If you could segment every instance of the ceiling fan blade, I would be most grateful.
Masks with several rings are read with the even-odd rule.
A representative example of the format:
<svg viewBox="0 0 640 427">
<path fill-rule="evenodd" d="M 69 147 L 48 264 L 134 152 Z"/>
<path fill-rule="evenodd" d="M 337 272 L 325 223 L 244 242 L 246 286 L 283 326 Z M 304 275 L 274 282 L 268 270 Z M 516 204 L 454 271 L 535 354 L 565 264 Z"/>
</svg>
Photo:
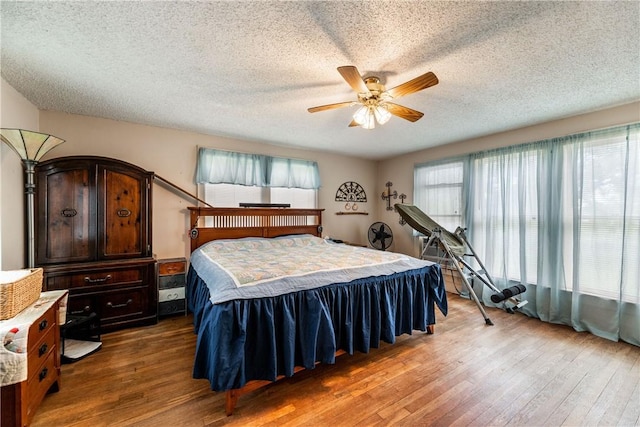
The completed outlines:
<svg viewBox="0 0 640 427">
<path fill-rule="evenodd" d="M 322 111 L 340 108 L 354 105 L 358 104 L 357 102 L 353 101 L 349 101 L 347 102 L 343 102 L 325 105 L 308 108 L 308 112 L 312 113 Z"/>
<path fill-rule="evenodd" d="M 388 102 L 384 103 L 384 104 L 389 112 L 394 115 L 409 121 L 414 122 L 422 118 L 424 114 L 416 110 L 400 105 Z"/>
<path fill-rule="evenodd" d="M 337 68 L 338 71 L 349 85 L 358 93 L 368 93 L 369 91 L 361 76 L 359 72 L 355 66 L 342 66 Z"/>
<path fill-rule="evenodd" d="M 435 85 L 439 82 L 437 78 L 434 73 L 430 72 L 422 75 L 386 91 L 387 94 L 394 98 L 397 98 L 411 94 Z"/>
</svg>

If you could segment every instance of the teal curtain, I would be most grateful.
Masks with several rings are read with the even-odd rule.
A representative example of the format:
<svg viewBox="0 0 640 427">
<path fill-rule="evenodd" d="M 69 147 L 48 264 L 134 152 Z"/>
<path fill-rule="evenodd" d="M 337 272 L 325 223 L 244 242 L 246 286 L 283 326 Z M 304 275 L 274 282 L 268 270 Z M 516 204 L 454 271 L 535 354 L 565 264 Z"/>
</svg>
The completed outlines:
<svg viewBox="0 0 640 427">
<path fill-rule="evenodd" d="M 320 187 L 320 181 L 317 162 L 297 159 L 293 159 L 270 157 L 268 164 L 269 187 L 299 188 L 304 189 L 316 189 Z"/>
<path fill-rule="evenodd" d="M 463 202 L 464 222 L 471 243 L 500 289 L 520 283 L 528 286 L 523 298 L 530 302 L 520 310 L 545 321 L 569 325 L 579 331 L 587 331 L 612 340 L 622 340 L 640 346 L 640 124 L 630 125 L 471 154 L 451 161 L 466 164 L 460 196 Z M 487 288 L 482 296 L 485 305 L 492 305 Z M 428 206 L 421 207 L 429 214 Z"/>
<path fill-rule="evenodd" d="M 196 183 L 220 184 L 221 183 L 265 187 L 278 187 L 312 189 L 320 189 L 320 177 L 317 162 L 297 159 L 291 159 L 260 155 L 241 153 L 203 148 L 199 148 L 196 172 Z"/>
</svg>

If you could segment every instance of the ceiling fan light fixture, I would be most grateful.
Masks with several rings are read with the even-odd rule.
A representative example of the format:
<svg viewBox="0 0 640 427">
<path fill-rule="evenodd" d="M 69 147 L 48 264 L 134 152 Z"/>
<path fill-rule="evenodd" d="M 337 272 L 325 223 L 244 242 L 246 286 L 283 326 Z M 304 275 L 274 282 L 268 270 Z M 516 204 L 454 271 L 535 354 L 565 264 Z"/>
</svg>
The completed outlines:
<svg viewBox="0 0 640 427">
<path fill-rule="evenodd" d="M 391 118 L 391 114 L 385 106 L 377 104 L 370 104 L 361 106 L 353 116 L 353 120 L 359 125 L 365 129 L 374 129 L 376 122 L 381 125 L 385 124 Z"/>
<path fill-rule="evenodd" d="M 368 106 L 364 105 L 357 110 L 353 116 L 353 120 L 357 123 L 362 126 L 368 121 L 368 117 L 370 113 L 369 108 Z"/>
<path fill-rule="evenodd" d="M 391 117 L 391 114 L 384 105 L 378 105 L 373 108 L 373 113 L 374 111 L 375 118 L 380 125 L 383 125 L 388 122 Z"/>
<path fill-rule="evenodd" d="M 367 107 L 367 111 L 366 120 L 361 126 L 365 129 L 374 129 L 376 120 L 375 121 L 375 116 L 373 112 L 373 107 Z"/>
</svg>

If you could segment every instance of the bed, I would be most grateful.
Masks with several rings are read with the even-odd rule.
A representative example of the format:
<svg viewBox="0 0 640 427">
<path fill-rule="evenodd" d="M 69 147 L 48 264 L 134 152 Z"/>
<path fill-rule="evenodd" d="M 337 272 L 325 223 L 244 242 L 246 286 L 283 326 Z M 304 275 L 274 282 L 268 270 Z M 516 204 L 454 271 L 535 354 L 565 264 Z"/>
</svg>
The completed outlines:
<svg viewBox="0 0 640 427">
<path fill-rule="evenodd" d="M 383 342 L 394 343 L 396 337 L 417 330 L 433 333 L 436 306 L 446 316 L 447 301 L 439 265 L 404 255 L 335 243 L 322 238 L 322 209 L 220 208 L 192 207 L 191 212 L 191 257 L 187 280 L 187 298 L 197 338 L 193 377 L 208 380 L 213 391 L 226 393 L 225 410 L 231 416 L 240 395 L 304 369 L 311 369 L 318 363 L 335 363 L 336 356 L 343 353 L 368 352 Z"/>
</svg>

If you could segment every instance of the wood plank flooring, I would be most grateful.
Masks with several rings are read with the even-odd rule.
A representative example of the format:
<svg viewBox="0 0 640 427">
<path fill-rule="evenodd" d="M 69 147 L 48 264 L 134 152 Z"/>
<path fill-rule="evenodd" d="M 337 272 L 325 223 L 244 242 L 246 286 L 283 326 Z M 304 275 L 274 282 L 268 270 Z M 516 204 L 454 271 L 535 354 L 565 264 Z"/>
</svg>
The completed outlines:
<svg viewBox="0 0 640 427">
<path fill-rule="evenodd" d="M 496 326 L 487 326 L 472 301 L 449 294 L 450 314 L 445 318 L 439 315 L 435 335 L 420 333 L 399 337 L 395 345 L 386 344 L 368 354 L 340 355 L 335 365 L 322 365 L 241 397 L 233 415 L 227 418 L 224 413 L 224 394 L 210 391 L 208 381 L 191 379 L 195 340 L 190 316 L 163 319 L 157 325 L 105 334 L 101 351 L 73 364 L 63 365 L 61 390 L 46 397 L 36 413 L 32 426 L 198 426 L 221 425 L 256 426 L 384 426 L 388 425 L 409 426 L 561 426 L 640 426 L 640 348 L 628 344 L 612 342 L 562 326 L 547 324 L 520 314 L 511 315 L 496 309 L 487 310 Z"/>
</svg>

